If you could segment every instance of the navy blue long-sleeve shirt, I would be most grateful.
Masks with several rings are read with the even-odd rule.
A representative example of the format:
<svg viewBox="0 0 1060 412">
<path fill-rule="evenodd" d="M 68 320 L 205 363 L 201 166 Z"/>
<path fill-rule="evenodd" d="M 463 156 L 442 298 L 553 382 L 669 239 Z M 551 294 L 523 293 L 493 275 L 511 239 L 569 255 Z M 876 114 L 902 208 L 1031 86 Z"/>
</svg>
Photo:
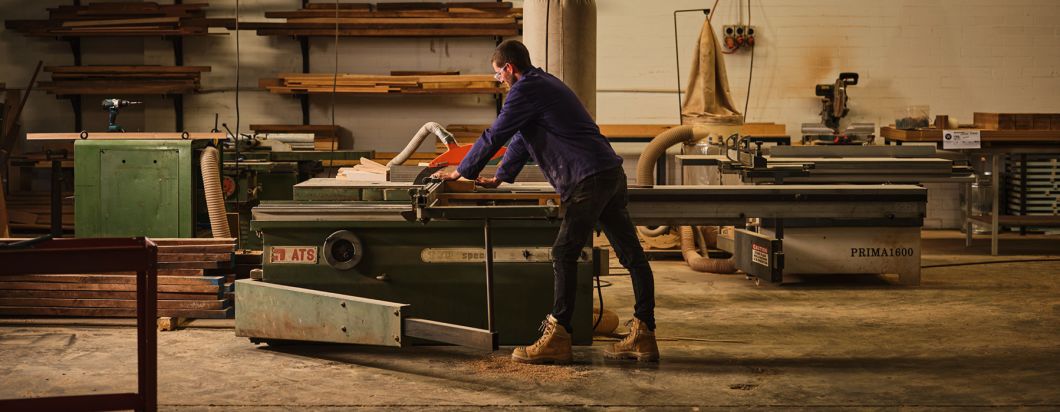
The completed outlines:
<svg viewBox="0 0 1060 412">
<path fill-rule="evenodd" d="M 537 163 L 545 176 L 563 200 L 567 200 L 570 191 L 577 183 L 594 174 L 620 166 L 622 162 L 576 95 L 559 79 L 538 68 L 529 68 L 511 87 L 500 113 L 490 128 L 486 129 L 460 164 L 457 170 L 464 178 L 475 179 L 496 152 L 510 140 L 495 177 L 501 181 L 512 183 L 530 157 Z"/>
</svg>

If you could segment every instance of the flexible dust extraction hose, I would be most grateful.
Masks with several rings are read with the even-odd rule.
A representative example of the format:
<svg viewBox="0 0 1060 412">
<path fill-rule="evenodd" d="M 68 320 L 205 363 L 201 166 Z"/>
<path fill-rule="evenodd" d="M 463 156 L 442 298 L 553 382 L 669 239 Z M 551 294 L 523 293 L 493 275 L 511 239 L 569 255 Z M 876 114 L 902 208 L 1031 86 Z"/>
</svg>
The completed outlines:
<svg viewBox="0 0 1060 412">
<path fill-rule="evenodd" d="M 677 143 L 694 141 L 695 137 L 691 125 L 682 125 L 667 130 L 654 137 L 641 154 L 637 163 L 636 180 L 637 186 L 652 186 L 657 159 L 664 154 L 669 147 Z M 656 237 L 669 232 L 669 226 L 661 226 L 651 229 L 639 225 L 638 230 L 642 235 L 649 237 Z"/>
<path fill-rule="evenodd" d="M 683 125 L 668 129 L 655 137 L 644 150 L 638 160 L 636 181 L 638 186 L 653 186 L 653 174 L 657 159 L 672 145 L 684 142 L 692 142 L 704 136 L 697 137 L 694 133 L 691 125 Z M 714 259 L 700 254 L 696 248 L 691 226 L 681 226 L 680 233 L 682 254 L 687 264 L 694 270 L 702 272 L 723 273 L 735 273 L 735 259 Z M 667 232 L 670 228 L 662 226 L 651 230 L 638 226 L 640 233 L 646 236 L 657 236 Z"/>
<path fill-rule="evenodd" d="M 735 262 L 735 258 L 721 259 L 714 259 L 700 254 L 695 245 L 695 241 L 693 235 L 693 228 L 689 226 L 680 226 L 680 232 L 682 255 L 689 266 L 694 270 L 700 272 L 707 272 L 723 274 L 728 274 L 736 272 Z"/>
<path fill-rule="evenodd" d="M 452 134 L 445 129 L 439 124 L 435 122 L 427 122 L 418 130 L 409 143 L 400 153 L 387 163 L 388 167 L 402 164 L 419 148 L 422 143 L 429 135 L 433 133 L 441 140 L 443 144 L 452 144 L 457 142 Z"/>
<path fill-rule="evenodd" d="M 200 164 L 201 172 L 205 191 L 205 195 L 212 233 L 214 238 L 231 238 L 232 236 L 229 228 L 220 179 L 219 158 L 219 154 L 217 149 L 211 146 L 206 148 L 201 155 Z"/>
</svg>

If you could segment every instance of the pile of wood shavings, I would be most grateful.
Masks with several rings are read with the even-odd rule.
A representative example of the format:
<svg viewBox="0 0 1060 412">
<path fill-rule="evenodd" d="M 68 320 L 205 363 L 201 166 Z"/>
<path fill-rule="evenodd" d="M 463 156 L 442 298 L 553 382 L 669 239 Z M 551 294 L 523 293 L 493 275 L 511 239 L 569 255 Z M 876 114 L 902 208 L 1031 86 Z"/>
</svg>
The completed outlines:
<svg viewBox="0 0 1060 412">
<path fill-rule="evenodd" d="M 471 373 L 482 376 L 499 377 L 530 382 L 562 382 L 587 377 L 591 372 L 585 368 L 578 366 L 554 365 L 538 365 L 517 363 L 511 360 L 510 356 L 498 355 L 492 355 L 473 361 L 468 364 Z"/>
</svg>

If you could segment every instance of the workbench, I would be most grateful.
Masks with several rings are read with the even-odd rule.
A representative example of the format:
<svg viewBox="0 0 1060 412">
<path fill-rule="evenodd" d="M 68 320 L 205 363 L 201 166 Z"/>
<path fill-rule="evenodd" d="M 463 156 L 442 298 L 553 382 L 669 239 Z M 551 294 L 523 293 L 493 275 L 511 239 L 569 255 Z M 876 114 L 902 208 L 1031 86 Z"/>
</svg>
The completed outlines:
<svg viewBox="0 0 1060 412">
<path fill-rule="evenodd" d="M 1054 153 L 1060 155 L 1060 130 L 989 130 L 983 129 L 981 133 L 982 148 L 959 150 L 973 156 L 985 156 L 990 166 L 993 181 L 991 187 L 992 208 L 989 215 L 973 215 L 971 198 L 971 181 L 966 184 L 964 229 L 966 237 L 966 246 L 971 246 L 974 227 L 978 225 L 990 227 L 991 255 L 999 255 L 999 231 L 1004 226 L 1021 227 L 1021 235 L 1027 226 L 1040 227 L 1060 227 L 1060 216 L 1050 216 L 1008 215 L 1001 212 L 1001 163 L 1013 155 L 1045 154 Z M 882 127 L 880 133 L 888 144 L 917 143 L 927 142 L 941 145 L 944 132 L 940 129 L 903 130 L 892 127 Z"/>
</svg>

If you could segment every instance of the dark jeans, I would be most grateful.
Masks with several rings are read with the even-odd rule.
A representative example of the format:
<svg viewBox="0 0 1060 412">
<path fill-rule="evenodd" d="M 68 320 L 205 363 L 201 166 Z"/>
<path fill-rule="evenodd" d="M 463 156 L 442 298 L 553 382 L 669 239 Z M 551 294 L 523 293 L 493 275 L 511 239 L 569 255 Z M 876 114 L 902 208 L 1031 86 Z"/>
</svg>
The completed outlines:
<svg viewBox="0 0 1060 412">
<path fill-rule="evenodd" d="M 572 318 L 574 311 L 577 276 L 577 260 L 598 221 L 601 225 L 622 265 L 630 271 L 635 298 L 635 316 L 654 330 L 655 326 L 654 311 L 655 304 L 653 274 L 643 250 L 627 210 L 628 197 L 625 172 L 619 167 L 590 176 L 574 186 L 571 195 L 563 204 L 565 209 L 560 229 L 552 249 L 555 275 L 555 301 L 552 315 L 569 331 L 573 331 Z"/>
</svg>

